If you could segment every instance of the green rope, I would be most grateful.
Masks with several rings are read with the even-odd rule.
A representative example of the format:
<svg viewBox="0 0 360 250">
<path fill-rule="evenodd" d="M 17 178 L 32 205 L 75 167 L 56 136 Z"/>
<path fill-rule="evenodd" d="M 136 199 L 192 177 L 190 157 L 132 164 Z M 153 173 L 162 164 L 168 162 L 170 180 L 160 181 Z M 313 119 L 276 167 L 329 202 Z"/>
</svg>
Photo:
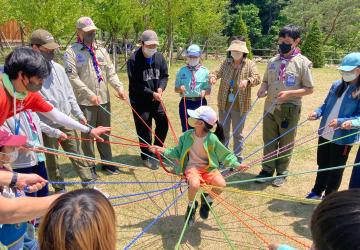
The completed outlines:
<svg viewBox="0 0 360 250">
<path fill-rule="evenodd" d="M 229 239 L 227 234 L 224 229 L 218 216 L 211 206 L 210 205 L 206 199 L 206 198 L 203 191 L 202 190 L 201 194 L 203 197 L 207 205 L 209 206 L 210 210 L 210 211 L 214 217 L 223 234 L 224 234 L 224 236 L 231 248 L 232 249 L 236 249 L 233 245 L 230 239 Z"/>
<path fill-rule="evenodd" d="M 355 164 L 345 165 L 339 166 L 322 169 L 305 171 L 291 174 L 281 175 L 269 177 L 259 178 L 255 178 L 237 181 L 235 181 L 227 182 L 227 185 L 237 184 L 244 183 L 253 182 L 259 180 L 270 180 L 281 177 L 295 176 L 302 175 L 310 173 L 315 173 L 329 171 L 346 168 L 351 167 L 356 167 L 360 165 L 360 163 L 353 163 Z"/>
<path fill-rule="evenodd" d="M 301 150 L 297 150 L 294 152 L 284 155 L 259 163 L 258 163 L 254 165 L 258 165 L 271 162 L 276 160 L 284 158 L 292 155 L 296 153 L 298 153 L 309 150 L 313 148 L 315 148 L 332 142 L 345 138 L 355 135 L 360 133 L 360 131 L 359 131 L 348 135 L 331 140 L 311 147 L 305 148 Z"/>
<path fill-rule="evenodd" d="M 194 209 L 195 202 L 199 194 L 199 190 L 196 194 L 195 198 L 191 206 L 191 208 L 185 222 L 181 233 L 178 241 L 175 247 L 175 250 L 178 250 L 180 247 L 181 242 L 184 236 L 186 230 L 188 226 L 188 224 L 192 210 Z"/>
</svg>

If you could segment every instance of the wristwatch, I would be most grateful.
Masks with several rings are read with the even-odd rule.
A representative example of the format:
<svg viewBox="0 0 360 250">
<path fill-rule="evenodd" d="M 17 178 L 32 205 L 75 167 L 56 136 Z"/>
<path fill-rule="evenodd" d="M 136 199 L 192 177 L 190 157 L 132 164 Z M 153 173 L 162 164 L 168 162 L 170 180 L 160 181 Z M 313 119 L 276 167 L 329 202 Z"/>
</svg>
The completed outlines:
<svg viewBox="0 0 360 250">
<path fill-rule="evenodd" d="M 18 173 L 14 172 L 13 173 L 13 174 L 9 187 L 12 188 L 16 187 L 18 177 Z"/>
</svg>

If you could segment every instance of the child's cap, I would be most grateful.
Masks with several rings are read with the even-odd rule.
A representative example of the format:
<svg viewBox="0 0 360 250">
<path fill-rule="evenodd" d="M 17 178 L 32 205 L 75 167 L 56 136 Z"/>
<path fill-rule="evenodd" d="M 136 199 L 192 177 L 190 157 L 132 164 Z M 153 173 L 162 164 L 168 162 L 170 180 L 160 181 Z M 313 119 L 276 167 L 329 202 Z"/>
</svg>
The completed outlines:
<svg viewBox="0 0 360 250">
<path fill-rule="evenodd" d="M 26 138 L 25 136 L 13 135 L 5 131 L 1 131 L 0 129 L 0 147 L 5 146 L 21 146 L 25 144 L 26 142 Z"/>
<path fill-rule="evenodd" d="M 187 50 L 187 56 L 191 56 L 200 57 L 201 55 L 201 49 L 197 44 L 193 44 L 189 46 Z"/>
<path fill-rule="evenodd" d="M 197 120 L 202 120 L 209 124 L 209 125 L 214 126 L 218 120 L 216 112 L 210 107 L 208 106 L 202 106 L 194 110 L 187 110 L 189 117 L 190 115 L 189 121 L 189 125 L 193 127 L 193 125 L 196 121 Z"/>
</svg>

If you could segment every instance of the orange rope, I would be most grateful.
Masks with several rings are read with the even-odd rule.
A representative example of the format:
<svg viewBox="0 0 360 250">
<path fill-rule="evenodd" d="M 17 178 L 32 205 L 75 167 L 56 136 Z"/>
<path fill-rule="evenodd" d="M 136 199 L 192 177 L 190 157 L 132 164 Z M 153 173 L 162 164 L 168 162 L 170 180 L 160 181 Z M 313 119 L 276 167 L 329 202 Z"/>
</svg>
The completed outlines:
<svg viewBox="0 0 360 250">
<path fill-rule="evenodd" d="M 216 197 L 223 202 L 227 203 L 227 204 L 235 209 L 241 213 L 247 216 L 257 222 L 268 228 L 269 228 L 283 236 L 307 248 L 310 248 L 311 246 L 307 244 L 300 241 L 292 236 L 289 235 L 270 225 L 264 222 L 248 213 L 233 205 L 227 202 L 222 198 L 219 196 Z"/>
<path fill-rule="evenodd" d="M 225 204 L 224 200 L 219 203 L 222 204 L 232 215 L 238 219 L 238 221 L 246 227 L 252 232 L 263 242 L 265 246 L 268 246 L 270 243 L 266 238 L 261 235 L 256 229 L 246 222 L 235 212 L 229 208 L 229 204 Z M 204 187 L 205 190 L 217 199 L 219 198 L 219 195 Z"/>
<path fill-rule="evenodd" d="M 165 106 L 163 101 L 161 99 L 161 102 L 160 102 L 163 109 L 168 122 L 168 124 L 172 133 L 174 139 L 177 144 L 179 143 L 178 139 L 171 123 L 166 110 Z"/>
<path fill-rule="evenodd" d="M 34 152 L 39 152 L 56 155 L 58 156 L 62 156 L 75 159 L 77 160 L 81 160 L 94 163 L 106 164 L 107 165 L 119 167 L 124 168 L 129 168 L 129 166 L 124 165 L 120 163 L 116 163 L 105 161 L 100 160 L 96 159 L 90 159 L 82 157 L 75 156 L 66 154 L 67 153 L 62 153 L 54 152 L 37 148 L 24 148 L 27 150 L 36 151 Z M 141 170 L 147 172 L 156 174 L 161 175 L 163 175 L 163 171 L 162 173 L 151 170 L 149 170 L 145 168 L 141 168 Z M 179 176 L 169 173 L 165 172 L 165 174 L 169 176 L 173 176 L 177 177 Z"/>
</svg>

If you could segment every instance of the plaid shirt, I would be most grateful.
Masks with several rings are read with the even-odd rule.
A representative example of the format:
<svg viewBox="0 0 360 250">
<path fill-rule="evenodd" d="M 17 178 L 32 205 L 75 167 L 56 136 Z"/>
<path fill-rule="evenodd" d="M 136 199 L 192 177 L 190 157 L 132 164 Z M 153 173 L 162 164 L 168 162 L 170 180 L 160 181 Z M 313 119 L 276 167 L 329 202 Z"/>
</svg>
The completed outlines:
<svg viewBox="0 0 360 250">
<path fill-rule="evenodd" d="M 245 114 L 248 110 L 251 104 L 251 88 L 259 84 L 260 84 L 260 76 L 257 70 L 256 66 L 254 62 L 247 58 L 242 62 L 242 66 L 237 69 L 234 68 L 232 59 L 226 59 L 221 65 L 219 70 L 213 73 L 217 78 L 221 78 L 218 94 L 218 109 L 222 111 L 226 110 L 226 104 L 229 92 L 230 86 L 230 81 L 234 79 L 232 79 L 233 75 L 237 75 L 237 79 L 234 78 L 235 84 L 239 84 L 243 80 L 248 80 L 248 87 L 244 90 L 240 90 L 238 97 L 241 115 Z M 234 74 L 234 70 L 241 70 L 240 74 Z"/>
</svg>

